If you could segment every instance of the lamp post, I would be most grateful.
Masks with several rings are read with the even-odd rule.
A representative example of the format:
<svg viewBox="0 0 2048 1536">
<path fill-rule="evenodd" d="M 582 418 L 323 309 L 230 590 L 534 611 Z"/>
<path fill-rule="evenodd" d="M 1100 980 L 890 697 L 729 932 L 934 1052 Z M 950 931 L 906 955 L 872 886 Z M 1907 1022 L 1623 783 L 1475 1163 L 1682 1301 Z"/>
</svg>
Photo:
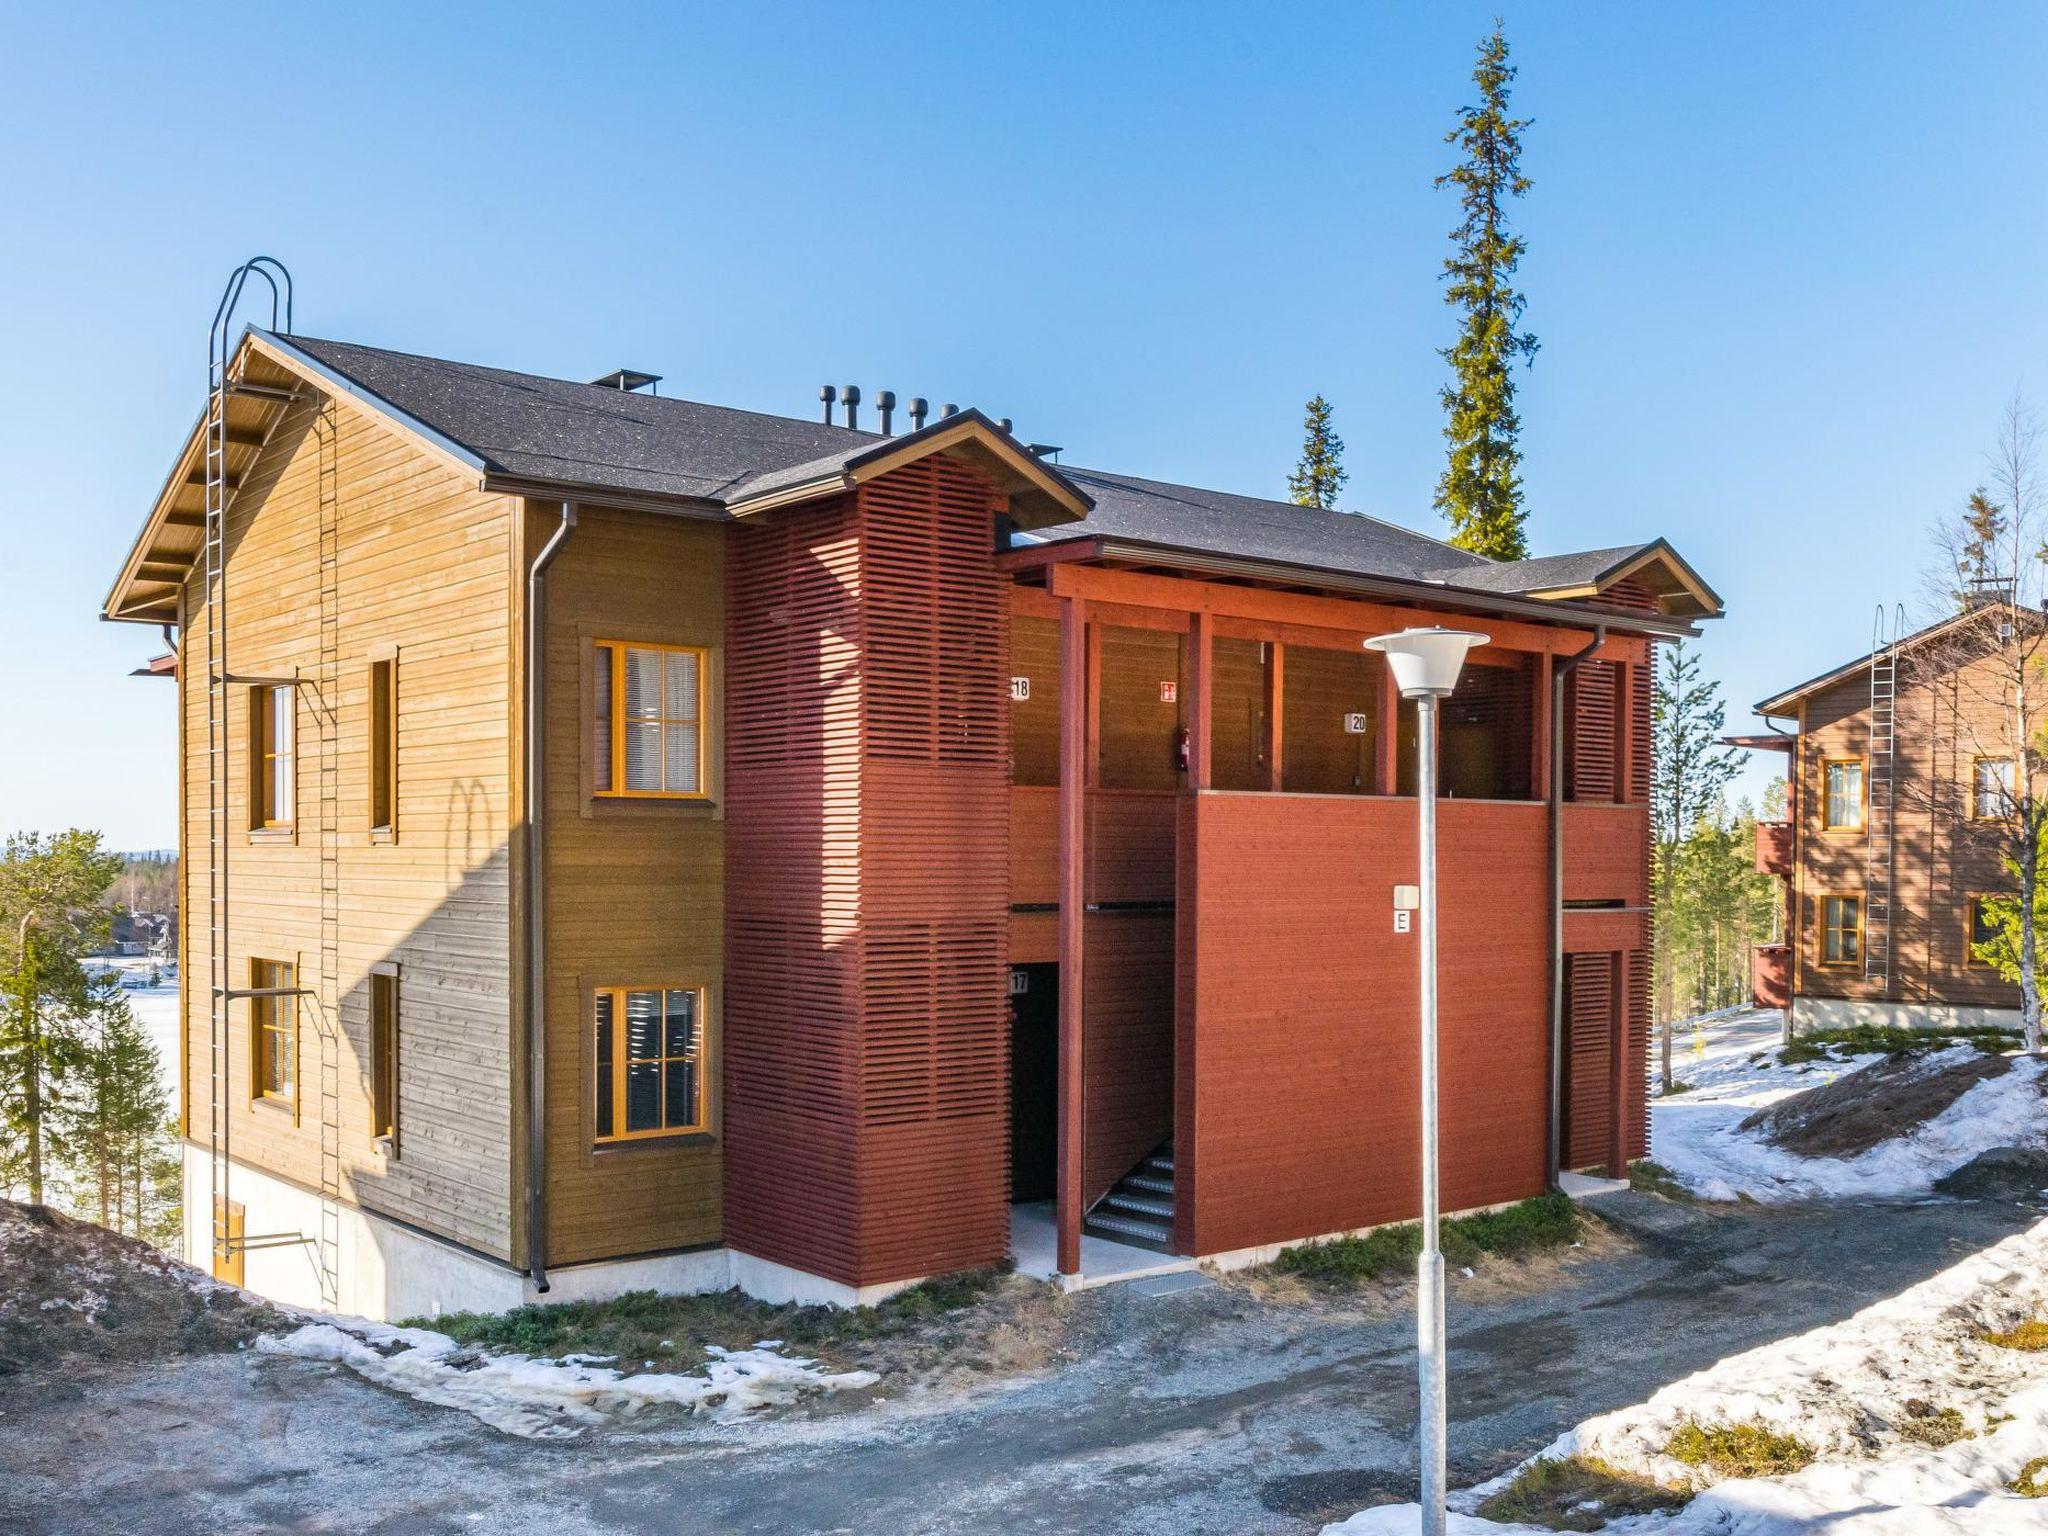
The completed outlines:
<svg viewBox="0 0 2048 1536">
<path fill-rule="evenodd" d="M 1421 1525 L 1423 1536 L 1444 1536 L 1446 1520 L 1446 1397 L 1444 1367 L 1444 1271 L 1439 1239 L 1437 988 L 1436 747 L 1438 702 L 1453 692 L 1468 650 L 1489 640 L 1485 635 L 1436 627 L 1412 629 L 1365 640 L 1365 647 L 1385 654 L 1399 693 L 1417 703 L 1417 782 L 1419 813 L 1420 1044 L 1422 1209 L 1417 1303 Z"/>
</svg>

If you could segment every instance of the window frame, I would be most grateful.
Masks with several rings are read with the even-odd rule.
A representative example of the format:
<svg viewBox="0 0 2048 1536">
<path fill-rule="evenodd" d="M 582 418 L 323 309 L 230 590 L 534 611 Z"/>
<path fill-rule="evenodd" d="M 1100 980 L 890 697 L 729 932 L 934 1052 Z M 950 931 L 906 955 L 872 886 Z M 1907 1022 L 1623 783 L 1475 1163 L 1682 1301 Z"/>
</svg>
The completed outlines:
<svg viewBox="0 0 2048 1536">
<path fill-rule="evenodd" d="M 705 646 L 657 641 L 622 639 L 598 635 L 592 637 L 593 685 L 609 651 L 608 699 L 610 717 L 599 731 L 595 691 L 584 718 L 593 738 L 591 793 L 595 799 L 690 802 L 711 800 L 711 754 L 710 705 L 711 649 Z M 667 657 L 680 654 L 694 657 L 697 665 L 696 714 L 694 720 L 671 720 L 662 715 L 665 768 L 666 728 L 672 723 L 697 726 L 696 790 L 634 789 L 626 787 L 626 714 L 624 709 L 626 656 L 629 649 L 663 654 L 665 698 Z M 596 753 L 604 753 L 610 785 L 602 786 Z"/>
<path fill-rule="evenodd" d="M 289 1110 L 296 1121 L 300 1104 L 300 996 L 248 997 L 249 1062 L 249 1096 L 252 1104 L 265 1104 Z M 298 987 L 298 960 L 288 961 L 252 956 L 249 961 L 250 989 Z M 289 1040 L 289 1079 L 283 1091 L 273 1091 L 268 1087 L 269 1067 L 280 1036 Z M 289 1009 L 289 1025 L 279 1025 L 272 1020 L 285 1008 Z"/>
<path fill-rule="evenodd" d="M 366 679 L 367 747 L 366 823 L 373 842 L 394 842 L 397 834 L 398 786 L 398 673 L 396 652 L 369 657 Z"/>
<path fill-rule="evenodd" d="M 1868 831 L 1869 781 L 1867 755 L 1825 756 L 1822 761 L 1820 804 L 1822 830 L 1827 833 L 1861 835 Z M 1854 766 L 1858 773 L 1857 820 L 1853 823 L 1837 823 L 1831 819 L 1832 797 L 1828 781 L 1831 770 L 1839 766 Z"/>
<path fill-rule="evenodd" d="M 297 789 L 297 683 L 286 682 L 253 684 L 248 691 L 248 784 L 249 790 L 248 825 L 251 832 L 288 833 L 296 827 Z M 290 739 L 283 751 L 278 751 L 275 728 L 279 720 L 272 703 L 279 694 L 290 699 L 282 717 Z M 289 798 L 288 814 L 279 815 L 281 799 Z"/>
<path fill-rule="evenodd" d="M 1988 899 L 1988 893 L 1970 894 L 1965 900 L 1963 918 L 1963 948 L 1964 968 L 1995 972 L 1996 968 L 1991 962 L 1979 958 L 1975 952 L 1975 934 L 1982 901 Z"/>
<path fill-rule="evenodd" d="M 371 1138 L 395 1161 L 400 1152 L 402 994 L 400 974 L 396 965 L 382 964 L 373 969 L 369 978 L 370 1091 L 368 1099 Z"/>
<path fill-rule="evenodd" d="M 1833 891 L 1820 893 L 1820 920 L 1817 926 L 1820 945 L 1818 964 L 1823 968 L 1839 970 L 1861 968 L 1864 958 L 1865 916 L 1862 892 Z M 1829 940 L 1834 933 L 1852 931 L 1855 936 L 1855 955 L 1851 958 L 1829 958 Z M 1829 922 L 1829 903 L 1842 901 L 1854 903 L 1856 916 L 1853 931 Z"/>
<path fill-rule="evenodd" d="M 2011 756 L 1992 754 L 1979 754 L 1973 758 L 1970 779 L 1967 790 L 1969 801 L 1969 820 L 1980 822 L 1996 822 L 2006 820 L 2014 814 L 2018 803 L 2018 761 Z M 1993 763 L 2003 765 L 2007 771 L 2007 781 L 2003 788 L 2006 806 L 2003 810 L 1987 814 L 1981 810 L 1979 775 L 1984 765 Z"/>
<path fill-rule="evenodd" d="M 711 1135 L 713 1109 L 712 1072 L 714 1061 L 710 1027 L 709 990 L 706 985 L 649 983 L 590 987 L 586 1060 L 590 1073 L 590 1088 L 587 1098 L 592 1146 L 598 1151 L 662 1140 Z M 667 1125 L 639 1130 L 624 1129 L 627 1056 L 625 1042 L 627 996 L 633 993 L 692 994 L 697 1046 L 696 1102 L 692 1121 L 685 1125 Z M 611 999 L 612 1060 L 611 1067 L 614 1128 L 609 1134 L 599 1131 L 600 1071 L 597 1036 L 600 998 Z M 664 1055 L 658 1058 L 663 1064 L 689 1058 Z M 663 1072 L 665 1112 L 666 1076 Z"/>
</svg>

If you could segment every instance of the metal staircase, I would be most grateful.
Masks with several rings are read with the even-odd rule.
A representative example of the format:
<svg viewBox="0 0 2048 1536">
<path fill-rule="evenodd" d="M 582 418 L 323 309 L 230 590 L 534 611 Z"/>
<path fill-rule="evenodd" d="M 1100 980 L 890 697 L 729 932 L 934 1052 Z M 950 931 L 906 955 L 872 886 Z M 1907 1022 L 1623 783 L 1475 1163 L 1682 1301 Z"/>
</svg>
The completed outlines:
<svg viewBox="0 0 2048 1536">
<path fill-rule="evenodd" d="M 1172 1253 L 1175 1212 L 1175 1165 L 1171 1141 L 1161 1144 L 1090 1209 L 1083 1221 L 1084 1234 L 1128 1245 Z"/>
<path fill-rule="evenodd" d="M 1896 687 L 1898 647 L 1906 626 L 1902 603 L 1888 616 L 1881 603 L 1874 617 L 1870 672 L 1869 736 L 1867 750 L 1865 850 L 1862 957 L 1865 980 L 1879 982 L 1886 997 L 1890 995 L 1892 968 L 1892 925 L 1895 871 L 1895 809 Z"/>
</svg>

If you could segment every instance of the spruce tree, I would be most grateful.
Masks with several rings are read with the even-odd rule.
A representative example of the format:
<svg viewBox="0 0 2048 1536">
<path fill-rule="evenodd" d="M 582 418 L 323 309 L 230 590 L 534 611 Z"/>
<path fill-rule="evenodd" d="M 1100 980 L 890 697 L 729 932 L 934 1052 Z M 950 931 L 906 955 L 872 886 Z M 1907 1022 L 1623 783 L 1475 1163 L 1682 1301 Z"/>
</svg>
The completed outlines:
<svg viewBox="0 0 2048 1536">
<path fill-rule="evenodd" d="M 1460 163 L 1434 184 L 1458 189 L 1463 218 L 1451 234 L 1455 251 L 1445 260 L 1446 302 L 1462 314 L 1458 341 L 1443 351 L 1455 380 L 1441 391 L 1450 455 L 1434 503 L 1452 525 L 1452 544 L 1503 561 L 1527 557 L 1519 466 L 1519 418 L 1515 408 L 1514 364 L 1534 357 L 1539 344 L 1533 333 L 1518 330 L 1526 302 L 1512 283 L 1526 244 L 1508 225 L 1506 203 L 1528 191 L 1531 182 L 1520 172 L 1521 133 L 1529 124 L 1508 114 L 1508 87 L 1516 74 L 1499 20 L 1481 47 L 1473 78 L 1479 89 L 1479 104 L 1461 108 L 1458 126 L 1445 137 L 1464 152 Z"/>
<path fill-rule="evenodd" d="M 143 1235 L 144 1169 L 169 1111 L 158 1053 L 135 1020 L 117 979 L 109 975 L 92 984 L 79 1011 L 84 1051 L 73 1094 L 64 1107 L 65 1141 L 73 1201 L 86 1214 L 96 1202 L 98 1223 Z"/>
<path fill-rule="evenodd" d="M 1991 498 L 1985 487 L 1979 485 L 1968 498 L 1956 532 L 1957 606 L 1964 609 L 1974 598 L 1984 596 L 1984 586 L 1998 578 L 2006 531 L 2005 509 Z"/>
<path fill-rule="evenodd" d="M 1300 460 L 1287 481 L 1290 498 L 1297 504 L 1327 509 L 1336 508 L 1338 493 L 1349 475 L 1342 465 L 1343 441 L 1332 428 L 1332 413 L 1328 402 L 1318 393 L 1307 403 L 1305 417 L 1305 438 Z"/>
</svg>

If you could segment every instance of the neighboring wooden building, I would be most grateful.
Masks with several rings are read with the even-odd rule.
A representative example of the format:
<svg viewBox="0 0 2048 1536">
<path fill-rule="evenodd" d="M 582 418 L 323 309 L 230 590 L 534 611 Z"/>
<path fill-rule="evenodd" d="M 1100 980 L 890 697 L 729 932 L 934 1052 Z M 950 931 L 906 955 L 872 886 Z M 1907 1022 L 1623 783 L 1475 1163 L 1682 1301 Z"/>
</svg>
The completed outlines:
<svg viewBox="0 0 2048 1536">
<path fill-rule="evenodd" d="M 1434 621 L 1488 632 L 1444 718 L 1442 757 L 1444 1182 L 1453 1209 L 1537 1194 L 1561 1165 L 1618 1169 L 1644 1150 L 1650 644 L 1719 611 L 1716 598 L 1662 542 L 1499 566 L 1378 520 L 1056 465 L 971 410 L 892 436 L 645 395 L 628 374 L 585 385 L 255 330 L 235 351 L 217 430 L 195 429 L 106 603 L 107 617 L 174 627 L 183 730 L 188 1251 L 268 1293 L 380 1317 L 673 1286 L 854 1302 L 933 1273 L 1003 1260 L 1019 1221 L 1050 1220 L 1059 1273 L 1085 1275 L 1083 1238 L 1228 1261 L 1416 1212 L 1416 944 L 1393 899 L 1415 876 L 1412 721 L 1365 637 Z M 222 444 L 218 559 L 208 560 L 208 438 Z"/>
<path fill-rule="evenodd" d="M 1752 987 L 1759 1005 L 1789 1008 L 1793 1028 L 1839 1027 L 1861 1022 L 1934 1026 L 2017 1022 L 2018 990 L 1972 952 L 1989 935 L 1980 919 L 1981 899 L 2011 889 L 2001 861 L 2005 798 L 2019 764 L 2003 719 L 2004 678 L 2016 669 L 2004 655 L 2015 623 L 2038 627 L 2039 617 L 1998 601 L 1982 603 L 1758 703 L 1757 714 L 1794 727 L 1785 736 L 1735 738 L 1739 745 L 1785 753 L 1789 803 L 1784 821 L 1758 825 L 1757 868 L 1785 880 L 1784 941 L 1757 950 Z"/>
</svg>

